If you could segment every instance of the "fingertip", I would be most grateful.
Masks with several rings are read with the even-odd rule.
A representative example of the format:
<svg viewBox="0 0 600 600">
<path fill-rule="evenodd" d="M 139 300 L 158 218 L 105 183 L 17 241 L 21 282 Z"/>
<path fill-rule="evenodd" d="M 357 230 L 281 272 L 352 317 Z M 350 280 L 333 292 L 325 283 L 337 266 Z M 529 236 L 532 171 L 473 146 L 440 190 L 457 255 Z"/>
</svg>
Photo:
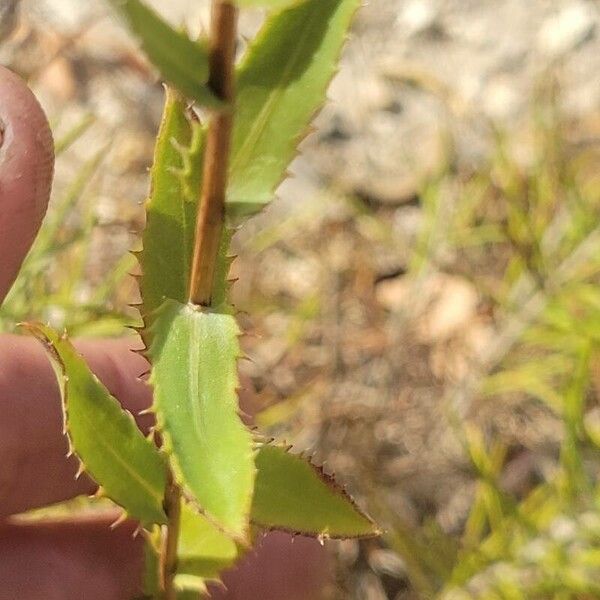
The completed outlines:
<svg viewBox="0 0 600 600">
<path fill-rule="evenodd" d="M 80 494 L 94 493 L 96 485 L 85 476 L 75 481 L 78 462 L 74 457 L 67 459 L 68 445 L 64 434 L 60 395 L 53 371 L 42 347 L 36 340 L 25 336 L 1 335 L 0 340 L 0 445 L 3 466 L 0 470 L 0 517 L 61 501 Z M 153 425 L 152 414 L 140 417 L 138 413 L 150 404 L 150 388 L 135 378 L 146 364 L 142 358 L 130 352 L 134 339 L 115 340 L 79 340 L 76 345 L 94 372 L 118 400 L 133 414 L 145 432 Z"/>
<path fill-rule="evenodd" d="M 0 264 L 0 303 L 5 296 L 17 275 L 21 263 L 36 236 L 47 208 L 50 192 L 54 167 L 54 148 L 51 130 L 43 110 L 34 95 L 21 78 L 6 68 L 0 66 L 0 250 L 2 257 Z"/>
</svg>

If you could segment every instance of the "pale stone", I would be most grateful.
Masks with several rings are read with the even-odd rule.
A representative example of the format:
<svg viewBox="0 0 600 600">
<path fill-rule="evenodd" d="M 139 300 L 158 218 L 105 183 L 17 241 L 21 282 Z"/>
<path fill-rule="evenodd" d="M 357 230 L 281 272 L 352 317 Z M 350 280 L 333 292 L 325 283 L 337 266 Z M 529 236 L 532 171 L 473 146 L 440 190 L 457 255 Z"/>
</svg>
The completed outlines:
<svg viewBox="0 0 600 600">
<path fill-rule="evenodd" d="M 543 24 L 538 35 L 538 44 L 541 51 L 548 55 L 555 56 L 564 54 L 576 48 L 590 37 L 594 30 L 595 26 L 594 12 L 588 3 L 578 2 L 567 6 L 556 14 L 548 18 Z"/>
<path fill-rule="evenodd" d="M 431 2 L 424 0 L 413 0 L 406 4 L 399 17 L 399 24 L 407 29 L 409 34 L 417 34 L 425 31 L 435 26 L 437 15 L 437 11 Z"/>
</svg>

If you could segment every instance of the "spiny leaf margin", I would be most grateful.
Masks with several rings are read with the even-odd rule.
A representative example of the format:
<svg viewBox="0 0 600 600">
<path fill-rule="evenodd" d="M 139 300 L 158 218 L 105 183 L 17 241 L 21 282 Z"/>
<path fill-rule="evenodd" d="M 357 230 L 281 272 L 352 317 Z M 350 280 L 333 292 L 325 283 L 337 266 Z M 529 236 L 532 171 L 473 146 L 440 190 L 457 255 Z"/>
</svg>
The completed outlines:
<svg viewBox="0 0 600 600">
<path fill-rule="evenodd" d="M 151 343 L 148 349 L 148 355 L 153 366 L 150 381 L 154 388 L 154 401 L 153 408 L 177 482 L 189 493 L 204 515 L 241 543 L 247 542 L 250 510 L 255 474 L 252 434 L 240 420 L 237 393 L 238 384 L 237 363 L 241 353 L 238 338 L 240 333 L 236 320 L 226 305 L 210 310 L 168 299 L 154 317 L 150 332 Z"/>
<path fill-rule="evenodd" d="M 142 250 L 134 253 L 140 265 L 140 290 L 142 301 L 140 312 L 147 328 L 151 324 L 152 316 L 167 298 L 183 303 L 187 301 L 190 270 L 192 259 L 198 198 L 200 194 L 202 171 L 201 167 L 204 150 L 204 132 L 200 124 L 187 107 L 184 99 L 172 88 L 167 87 L 162 119 L 156 142 L 153 163 L 150 174 L 151 178 L 150 192 L 146 204 L 146 224 L 142 237 Z"/>
<path fill-rule="evenodd" d="M 142 301 L 139 309 L 145 325 L 140 332 L 148 346 L 148 332 L 153 316 L 165 300 L 172 299 L 183 304 L 187 302 L 198 205 L 202 182 L 202 163 L 204 152 L 205 130 L 195 116 L 188 108 L 184 99 L 172 88 L 167 87 L 162 119 L 157 138 L 151 172 L 150 192 L 146 202 L 146 224 L 142 236 L 142 249 L 133 253 L 136 257 L 140 266 L 139 282 Z M 222 234 L 215 277 L 214 304 L 218 306 L 227 302 L 230 283 L 227 279 L 230 267 L 234 257 L 228 255 L 233 229 L 225 226 Z"/>
<path fill-rule="evenodd" d="M 310 123 L 325 99 L 327 87 L 337 68 L 337 63 L 353 17 L 360 4 L 360 0 L 306 0 L 271 15 L 249 47 L 237 71 L 237 92 L 227 204 L 228 213 L 233 220 L 258 212 L 271 201 L 274 192 L 285 176 L 286 169 L 297 153 L 297 146 L 305 134 Z M 296 42 L 290 47 L 290 38 Z"/>
<path fill-rule="evenodd" d="M 351 538 L 376 536 L 380 533 L 373 521 L 359 509 L 344 489 L 338 486 L 333 477 L 325 473 L 322 469 L 303 457 L 290 452 L 290 447 L 263 443 L 258 449 L 255 461 L 257 468 L 257 473 L 252 506 L 252 520 L 254 524 L 267 529 L 283 530 L 292 533 L 317 537 L 321 539 L 332 538 Z"/>
<path fill-rule="evenodd" d="M 104 494 L 122 507 L 126 512 L 146 527 L 156 524 L 165 524 L 167 519 L 162 505 L 166 483 L 166 465 L 156 446 L 140 432 L 131 414 L 125 410 L 93 373 L 66 337 L 60 335 L 49 327 L 38 323 L 23 324 L 28 331 L 42 342 L 52 362 L 62 394 L 64 425 L 71 449 L 82 462 L 82 466 L 101 487 Z"/>
</svg>

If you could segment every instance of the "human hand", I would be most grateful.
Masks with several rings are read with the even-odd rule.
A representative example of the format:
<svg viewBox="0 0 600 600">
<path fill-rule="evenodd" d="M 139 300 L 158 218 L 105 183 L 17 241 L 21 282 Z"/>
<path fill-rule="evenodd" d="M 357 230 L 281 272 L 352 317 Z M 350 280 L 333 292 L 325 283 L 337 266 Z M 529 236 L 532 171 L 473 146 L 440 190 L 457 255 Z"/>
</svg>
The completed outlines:
<svg viewBox="0 0 600 600">
<path fill-rule="evenodd" d="M 63 434 L 59 391 L 51 368 L 40 345 L 34 339 L 4 334 L 0 339 L 0 557 L 0 600 L 128 600 L 138 595 L 143 567 L 143 544 L 140 536 L 134 538 L 135 523 L 127 522 L 113 530 L 109 527 L 116 515 L 92 515 L 84 518 L 45 522 L 23 522 L 10 517 L 14 514 L 93 492 L 97 485 L 84 475 L 75 481 L 76 459 L 67 457 L 67 442 Z M 5 297 L 40 226 L 46 210 L 53 171 L 53 146 L 50 131 L 42 110 L 24 83 L 8 70 L 0 67 L 0 300 Z M 314 541 L 299 538 L 293 545 L 288 535 L 273 534 L 266 537 L 258 551 L 224 579 L 229 591 L 215 590 L 213 597 L 232 600 L 309 600 L 320 597 L 320 591 L 328 573 L 327 557 Z M 142 356 L 129 351 L 140 344 L 137 339 L 79 340 L 76 345 L 91 367 L 115 397 L 119 398 L 135 416 L 140 427 L 145 431 L 152 425 L 151 417 L 138 415 L 150 402 L 150 389 L 137 377 L 149 368 Z"/>
</svg>

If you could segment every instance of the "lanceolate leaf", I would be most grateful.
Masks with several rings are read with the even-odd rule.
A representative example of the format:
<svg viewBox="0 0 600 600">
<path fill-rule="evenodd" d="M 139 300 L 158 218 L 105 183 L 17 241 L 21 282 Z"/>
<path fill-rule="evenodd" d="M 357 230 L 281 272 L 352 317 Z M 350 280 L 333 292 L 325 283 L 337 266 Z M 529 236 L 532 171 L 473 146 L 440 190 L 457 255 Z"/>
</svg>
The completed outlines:
<svg viewBox="0 0 600 600">
<path fill-rule="evenodd" d="M 252 437 L 239 418 L 237 396 L 237 362 L 240 352 L 238 341 L 239 330 L 235 318 L 222 307 L 210 310 L 167 300 L 157 313 L 152 326 L 149 354 L 153 367 L 151 381 L 154 386 L 154 408 L 167 451 L 171 453 L 174 472 L 179 482 L 193 497 L 201 510 L 230 534 L 239 538 L 246 537 L 255 471 L 252 449 Z"/>
<path fill-rule="evenodd" d="M 140 288 L 142 299 L 141 312 L 147 326 L 151 325 L 153 314 L 167 298 L 183 303 L 187 302 L 189 281 L 193 250 L 197 209 L 202 177 L 202 163 L 204 148 L 204 131 L 200 124 L 187 110 L 184 100 L 173 90 L 167 89 L 166 100 L 151 172 L 151 191 L 146 205 L 147 223 L 142 237 L 143 248 L 138 254 L 141 271 Z M 222 237 L 217 270 L 215 277 L 214 304 L 218 306 L 226 301 L 229 286 L 227 280 L 231 260 L 227 257 L 232 231 L 226 227 Z"/>
<path fill-rule="evenodd" d="M 166 478 L 165 464 L 158 450 L 138 429 L 131 414 L 124 411 L 118 401 L 110 395 L 108 391 L 91 371 L 67 339 L 44 325 L 27 325 L 28 329 L 45 344 L 54 365 L 63 396 L 65 427 L 72 449 L 82 462 L 84 468 L 103 489 L 105 494 L 124 508 L 126 512 L 146 526 L 156 523 L 166 523 L 166 518 L 162 507 Z"/>
<path fill-rule="evenodd" d="M 216 107 L 222 104 L 206 86 L 209 71 L 208 60 L 208 51 L 205 45 L 193 41 L 184 33 L 174 29 L 156 13 L 139 0 L 108 0 L 124 18 L 132 31 L 140 41 L 144 52 L 159 71 L 162 77 L 190 98 L 195 100 L 204 106 Z"/>
<path fill-rule="evenodd" d="M 189 276 L 193 250 L 197 205 L 201 182 L 201 165 L 204 145 L 202 128 L 199 123 L 191 118 L 181 97 L 172 90 L 168 88 L 163 116 L 155 150 L 154 163 L 151 172 L 151 191 L 146 206 L 147 221 L 143 236 L 143 248 L 138 257 L 142 273 L 140 287 L 143 303 L 141 311 L 147 322 L 165 299 L 172 299 L 183 303 L 187 302 Z"/>
<path fill-rule="evenodd" d="M 332 76 L 353 15 L 361 0 L 307 0 L 271 16 L 249 49 L 238 71 L 236 109 L 228 195 L 228 212 L 234 217 L 255 212 L 270 201 L 296 151 L 296 147 L 317 110 L 324 101 L 327 87 Z"/>
<path fill-rule="evenodd" d="M 319 468 L 297 455 L 291 454 L 284 448 L 264 444 L 260 449 L 256 457 L 257 474 L 252 509 L 252 519 L 254 523 L 269 529 L 278 529 L 325 538 L 344 538 L 373 536 L 379 533 L 377 528 L 369 518 L 359 510 L 345 491 L 336 485 L 334 481 Z"/>
</svg>

